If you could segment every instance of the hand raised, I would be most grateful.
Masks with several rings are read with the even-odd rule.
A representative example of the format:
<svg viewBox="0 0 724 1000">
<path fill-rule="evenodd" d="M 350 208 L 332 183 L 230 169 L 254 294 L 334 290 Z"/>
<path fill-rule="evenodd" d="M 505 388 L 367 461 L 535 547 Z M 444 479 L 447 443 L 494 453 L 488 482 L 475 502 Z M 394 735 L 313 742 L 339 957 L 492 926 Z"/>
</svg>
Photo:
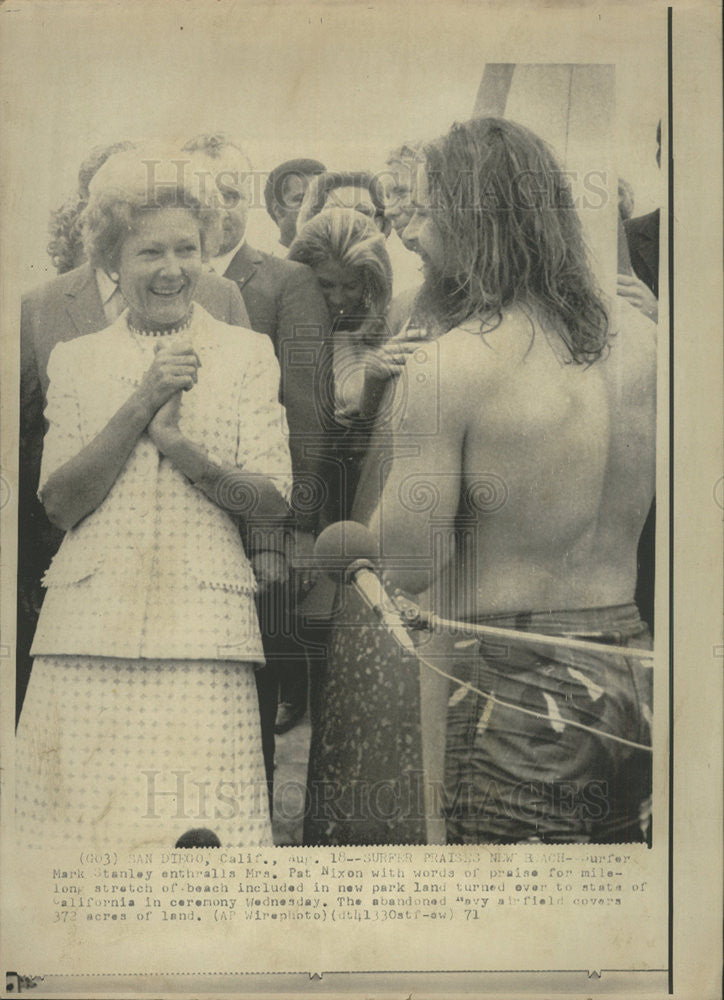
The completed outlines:
<svg viewBox="0 0 724 1000">
<path fill-rule="evenodd" d="M 151 414 L 155 414 L 173 395 L 181 390 L 188 391 L 196 384 L 198 369 L 202 363 L 189 341 L 178 341 L 168 345 L 158 343 L 153 361 L 144 375 L 139 391 Z"/>
</svg>

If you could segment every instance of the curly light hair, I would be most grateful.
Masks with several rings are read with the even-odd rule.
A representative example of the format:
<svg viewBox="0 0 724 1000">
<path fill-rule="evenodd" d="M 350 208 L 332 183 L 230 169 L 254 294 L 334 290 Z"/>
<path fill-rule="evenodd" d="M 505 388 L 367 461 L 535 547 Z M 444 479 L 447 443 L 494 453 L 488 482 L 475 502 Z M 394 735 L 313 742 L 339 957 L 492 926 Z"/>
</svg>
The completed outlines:
<svg viewBox="0 0 724 1000">
<path fill-rule="evenodd" d="M 91 264 L 110 272 L 117 271 L 124 242 L 135 229 L 137 219 L 144 213 L 164 208 L 184 208 L 198 221 L 202 259 L 207 260 L 216 254 L 221 236 L 221 211 L 204 198 L 202 190 L 192 177 L 178 175 L 175 161 L 138 150 L 113 156 L 93 179 L 88 203 L 81 216 L 84 249 Z M 150 180 L 149 165 L 153 167 L 153 180 Z"/>
</svg>

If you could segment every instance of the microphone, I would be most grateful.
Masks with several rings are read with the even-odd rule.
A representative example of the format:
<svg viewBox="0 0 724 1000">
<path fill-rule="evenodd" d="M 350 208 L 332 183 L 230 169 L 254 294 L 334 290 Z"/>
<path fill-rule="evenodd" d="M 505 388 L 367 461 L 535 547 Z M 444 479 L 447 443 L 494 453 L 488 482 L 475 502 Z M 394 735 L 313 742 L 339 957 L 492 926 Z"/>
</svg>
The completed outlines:
<svg viewBox="0 0 724 1000">
<path fill-rule="evenodd" d="M 343 572 L 345 582 L 352 585 L 405 655 L 417 655 L 415 646 L 402 621 L 400 612 L 386 591 L 378 574 L 375 564 L 379 556 L 379 549 L 375 539 L 366 527 L 356 521 L 342 521 L 329 525 L 319 536 L 314 547 L 314 557 L 320 569 L 333 579 Z"/>
</svg>

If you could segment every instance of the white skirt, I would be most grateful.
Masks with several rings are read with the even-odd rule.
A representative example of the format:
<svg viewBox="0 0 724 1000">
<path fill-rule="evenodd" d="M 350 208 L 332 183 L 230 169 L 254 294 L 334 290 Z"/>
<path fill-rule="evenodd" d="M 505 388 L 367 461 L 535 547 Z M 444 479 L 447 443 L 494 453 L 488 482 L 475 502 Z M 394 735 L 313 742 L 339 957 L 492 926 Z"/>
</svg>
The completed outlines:
<svg viewBox="0 0 724 1000">
<path fill-rule="evenodd" d="M 26 846 L 39 848 L 80 847 L 109 850 L 170 849 L 187 830 L 206 827 L 217 835 L 223 847 L 272 846 L 272 841 L 253 663 L 235 661 L 139 660 L 78 656 L 39 656 L 34 663 L 17 733 L 16 754 L 16 818 L 18 835 Z"/>
</svg>

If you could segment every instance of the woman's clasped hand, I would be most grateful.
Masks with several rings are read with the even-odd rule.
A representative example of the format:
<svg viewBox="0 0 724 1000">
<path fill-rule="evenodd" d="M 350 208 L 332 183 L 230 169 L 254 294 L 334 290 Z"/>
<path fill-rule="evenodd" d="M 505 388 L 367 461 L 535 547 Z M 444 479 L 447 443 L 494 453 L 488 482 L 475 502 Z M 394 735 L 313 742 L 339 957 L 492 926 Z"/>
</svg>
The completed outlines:
<svg viewBox="0 0 724 1000">
<path fill-rule="evenodd" d="M 153 412 L 169 400 L 173 394 L 181 390 L 189 391 L 198 382 L 198 370 L 201 366 L 201 360 L 188 339 L 168 344 L 159 343 L 152 362 L 143 379 L 141 386 L 141 392 L 148 400 Z"/>
</svg>

